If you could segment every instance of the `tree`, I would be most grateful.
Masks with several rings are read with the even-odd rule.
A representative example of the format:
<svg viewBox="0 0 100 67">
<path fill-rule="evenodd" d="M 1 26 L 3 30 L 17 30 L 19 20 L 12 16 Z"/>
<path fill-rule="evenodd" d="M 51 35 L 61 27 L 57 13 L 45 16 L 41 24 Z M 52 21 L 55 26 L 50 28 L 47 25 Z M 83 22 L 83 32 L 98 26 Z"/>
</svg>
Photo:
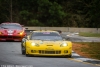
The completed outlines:
<svg viewBox="0 0 100 67">
<path fill-rule="evenodd" d="M 93 28 L 94 27 L 99 28 L 100 26 L 99 24 L 100 20 L 99 21 L 100 14 L 99 9 L 100 11 L 100 5 L 99 7 L 100 1 L 98 0 L 11 0 L 13 1 L 9 0 L 0 0 L 0 22 L 3 23 L 1 22 L 11 21 L 11 16 L 12 16 L 12 20 L 13 22 L 17 22 L 21 24 L 25 24 L 27 26 L 53 26 L 51 27 L 55 26 L 72 27 L 89 27 Z M 12 15 L 11 13 L 11 1 L 12 3 Z"/>
</svg>

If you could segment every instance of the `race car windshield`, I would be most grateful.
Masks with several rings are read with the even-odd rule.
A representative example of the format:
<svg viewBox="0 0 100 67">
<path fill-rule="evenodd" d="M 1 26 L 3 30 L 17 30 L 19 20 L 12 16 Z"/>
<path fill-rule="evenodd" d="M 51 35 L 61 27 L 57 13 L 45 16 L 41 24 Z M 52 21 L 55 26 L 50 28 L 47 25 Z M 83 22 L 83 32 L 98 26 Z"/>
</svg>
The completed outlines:
<svg viewBox="0 0 100 67">
<path fill-rule="evenodd" d="M 7 29 L 17 29 L 22 30 L 22 27 L 19 25 L 0 25 L 0 28 Z"/>
<path fill-rule="evenodd" d="M 53 41 L 51 40 L 55 41 L 58 40 L 56 41 L 61 40 L 63 40 L 61 36 L 57 33 L 51 32 L 36 32 L 38 33 L 33 33 L 31 39 L 32 40 L 48 40 Z"/>
</svg>

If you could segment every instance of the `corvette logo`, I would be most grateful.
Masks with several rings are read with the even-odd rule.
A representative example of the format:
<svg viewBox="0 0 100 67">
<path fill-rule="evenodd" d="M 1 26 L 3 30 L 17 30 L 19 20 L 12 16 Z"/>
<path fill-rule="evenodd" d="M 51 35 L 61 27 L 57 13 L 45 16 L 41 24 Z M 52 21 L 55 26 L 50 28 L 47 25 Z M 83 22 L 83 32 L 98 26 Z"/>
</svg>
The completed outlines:
<svg viewBox="0 0 100 67">
<path fill-rule="evenodd" d="M 47 47 L 49 48 L 46 48 L 46 50 L 55 50 L 51 47 Z"/>
</svg>

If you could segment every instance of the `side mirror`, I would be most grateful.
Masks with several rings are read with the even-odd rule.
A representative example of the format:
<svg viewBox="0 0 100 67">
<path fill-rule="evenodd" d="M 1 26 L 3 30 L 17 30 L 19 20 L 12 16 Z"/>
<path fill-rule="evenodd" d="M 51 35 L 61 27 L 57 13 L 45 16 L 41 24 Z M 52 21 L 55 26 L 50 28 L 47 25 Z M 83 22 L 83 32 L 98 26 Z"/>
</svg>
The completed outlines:
<svg viewBox="0 0 100 67">
<path fill-rule="evenodd" d="M 27 36 L 24 36 L 25 39 L 27 39 Z"/>
<path fill-rule="evenodd" d="M 28 30 L 28 28 L 24 28 L 27 30 Z"/>
<path fill-rule="evenodd" d="M 29 40 L 29 36 L 24 36 L 24 40 L 25 39 Z"/>
<path fill-rule="evenodd" d="M 29 40 L 29 36 L 27 36 L 28 41 Z"/>
<path fill-rule="evenodd" d="M 29 36 L 24 36 L 22 40 L 22 42 L 23 42 L 29 39 Z"/>
<path fill-rule="evenodd" d="M 23 27 L 24 27 L 24 25 L 20 25 Z"/>
</svg>

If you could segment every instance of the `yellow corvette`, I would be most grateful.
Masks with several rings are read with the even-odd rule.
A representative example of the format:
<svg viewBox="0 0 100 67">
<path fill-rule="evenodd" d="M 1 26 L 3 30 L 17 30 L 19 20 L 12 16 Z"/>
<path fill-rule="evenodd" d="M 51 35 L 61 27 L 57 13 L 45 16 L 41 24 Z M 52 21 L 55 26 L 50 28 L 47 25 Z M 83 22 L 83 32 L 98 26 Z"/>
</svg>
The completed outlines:
<svg viewBox="0 0 100 67">
<path fill-rule="evenodd" d="M 72 55 L 72 42 L 64 40 L 61 36 L 59 32 L 55 31 L 45 31 L 41 30 L 43 31 L 34 31 L 29 35 L 22 39 L 21 46 L 21 50 L 23 55 L 29 56 L 33 55 L 34 56 L 58 56 L 71 57 Z"/>
</svg>

